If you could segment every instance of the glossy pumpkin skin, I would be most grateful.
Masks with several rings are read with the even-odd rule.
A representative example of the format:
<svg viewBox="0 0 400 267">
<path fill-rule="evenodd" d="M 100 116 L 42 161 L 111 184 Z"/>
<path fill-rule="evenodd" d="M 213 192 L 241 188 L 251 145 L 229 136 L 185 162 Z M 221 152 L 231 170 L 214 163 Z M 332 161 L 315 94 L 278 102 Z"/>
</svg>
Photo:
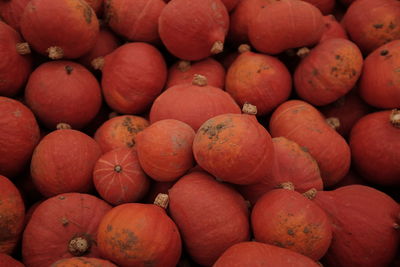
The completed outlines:
<svg viewBox="0 0 400 267">
<path fill-rule="evenodd" d="M 269 124 L 272 137 L 283 136 L 294 141 L 301 146 L 306 148 L 318 163 L 323 181 L 324 186 L 331 186 L 338 182 L 344 177 L 348 170 L 350 165 L 350 148 L 344 139 L 327 124 L 322 114 L 315 108 L 306 102 L 299 100 L 289 100 L 278 107 L 273 113 Z"/>
<path fill-rule="evenodd" d="M 282 183 L 291 182 L 297 192 L 303 193 L 312 188 L 319 190 L 323 190 L 323 184 L 318 165 L 314 158 L 306 151 L 295 142 L 283 137 L 274 137 L 272 140 L 275 153 L 275 158 L 272 175 L 267 177 L 260 182 L 255 184 L 239 186 L 237 188 L 242 195 L 254 205 L 263 194 L 280 186 Z"/>
<path fill-rule="evenodd" d="M 193 260 L 197 263 L 204 266 L 211 266 L 224 251 L 231 246 L 237 243 L 249 240 L 250 236 L 249 230 L 248 209 L 244 200 L 240 195 L 228 186 L 217 181 L 211 176 L 203 172 L 194 172 L 184 176 L 175 183 L 169 191 L 170 200 L 169 209 L 171 216 L 178 226 L 186 249 Z"/>
<path fill-rule="evenodd" d="M 130 202 L 136 202 L 142 199 L 149 189 L 150 181 L 140 166 L 136 151 L 134 148 L 117 148 L 102 155 L 97 161 L 94 167 L 93 174 L 93 181 L 96 189 L 102 198 L 113 205 L 117 205 Z"/>
<path fill-rule="evenodd" d="M 22 250 L 23 262 L 28 266 L 36 267 L 43 266 L 49 266 L 58 260 L 76 256 L 99 257 L 99 252 L 96 239 L 97 229 L 101 219 L 112 207 L 104 201 L 91 195 L 76 193 L 65 193 L 49 198 L 40 204 L 33 213 L 31 218 L 28 223 L 23 234 L 22 245 Z M 70 241 L 77 237 L 84 237 L 90 244 L 90 248 L 83 255 L 71 254 L 69 247 Z"/>
<path fill-rule="evenodd" d="M 250 43 L 259 51 L 268 54 L 278 54 L 288 49 L 312 45 L 318 42 L 322 35 L 324 29 L 323 22 L 323 16 L 318 8 L 306 2 L 297 0 L 282 0 L 270 4 L 265 8 L 259 11 L 257 15 L 252 19 L 248 27 L 248 32 Z M 289 9 L 297 12 L 288 12 Z"/>
<path fill-rule="evenodd" d="M 4 23 L 5 22 L 0 21 L 0 55 L 2 59 L 0 66 L 0 95 L 10 97 L 16 95 L 22 88 L 25 84 L 31 72 L 32 65 L 31 56 L 29 55 L 21 55 L 17 50 L 17 44 L 22 42 L 21 36 L 11 27 Z"/>
<path fill-rule="evenodd" d="M 399 239 L 398 230 L 394 230 L 394 223 L 399 223 L 398 218 L 400 211 L 400 206 L 391 198 L 387 195 L 371 187 L 360 185 L 349 185 L 337 189 L 333 191 L 318 191 L 314 201 L 325 210 L 332 220 L 333 226 L 333 237 L 331 245 L 325 257 L 327 264 L 342 267 L 358 266 L 373 267 L 378 267 L 388 266 L 395 256 L 399 245 Z"/>
<path fill-rule="evenodd" d="M 258 201 L 253 208 L 251 215 L 251 221 L 252 227 L 256 241 L 262 242 L 289 249 L 302 254 L 314 260 L 319 260 L 326 252 L 330 245 L 332 237 L 332 230 L 331 221 L 323 210 L 317 205 L 298 192 L 286 189 L 275 189 L 263 195 Z"/>
<path fill-rule="evenodd" d="M 146 119 L 138 116 L 130 115 L 124 115 L 120 116 L 117 116 L 106 121 L 97 129 L 94 135 L 94 138 L 100 146 L 103 153 L 110 151 L 117 148 L 124 148 L 122 147 L 130 148 L 134 147 L 137 133 L 148 127 L 149 123 Z"/>
<path fill-rule="evenodd" d="M 24 10 L 26 6 L 30 0 L 14 0 L 10 1 L 0 1 L 0 16 L 4 22 L 8 24 L 10 26 L 15 30 L 19 32 L 20 30 L 20 20 L 22 16 Z"/>
<path fill-rule="evenodd" d="M 364 54 L 367 55 L 382 45 L 386 43 L 400 38 L 400 3 L 395 0 L 362 0 L 349 6 L 343 19 L 343 25 L 351 40 L 353 40 Z"/>
<path fill-rule="evenodd" d="M 96 115 L 100 108 L 102 102 L 101 89 L 99 84 L 94 75 L 81 65 L 71 61 L 54 61 L 44 63 L 34 70 L 29 79 L 25 91 L 25 100 L 27 104 L 41 122 L 49 129 L 56 129 L 57 123 L 67 123 L 74 129 L 80 129 L 87 125 Z"/>
<path fill-rule="evenodd" d="M 25 206 L 22 198 L 18 190 L 15 186 L 7 177 L 0 175 L 0 215 L 1 213 L 0 222 L 0 253 L 11 254 L 16 246 L 24 227 Z M 1 264 L 1 258 L 0 261 Z"/>
<path fill-rule="evenodd" d="M 400 40 L 395 40 L 379 47 L 370 54 L 369 54 L 365 60 L 364 66 L 359 85 L 359 95 L 370 105 L 381 109 L 398 108 L 400 105 L 400 87 L 399 72 L 400 50 Z"/>
<path fill-rule="evenodd" d="M 131 41 L 135 41 L 153 43 L 157 43 L 160 41 L 158 31 L 158 19 L 162 11 L 166 4 L 163 0 L 137 0 L 133 2 L 129 0 L 106 0 L 105 11 L 105 16 L 107 23 L 112 30 L 116 33 Z"/>
<path fill-rule="evenodd" d="M 192 127 L 185 123 L 177 120 L 167 119 L 155 122 L 138 134 L 136 140 L 137 141 L 136 146 L 139 162 L 145 173 L 157 181 L 164 181 L 164 182 L 177 180 L 191 168 L 193 167 L 194 161 L 192 147 L 195 132 Z"/>
<path fill-rule="evenodd" d="M 348 39 L 348 38 L 347 34 L 342 25 L 338 22 L 334 16 L 330 14 L 331 15 L 326 15 L 323 17 L 324 23 L 324 30 L 319 42 L 320 43 L 324 41 L 329 39 L 336 38 Z"/>
<path fill-rule="evenodd" d="M 49 267 L 117 267 L 116 265 L 107 260 L 102 259 L 98 258 L 84 257 L 74 257 L 72 258 L 62 259 L 50 265 L 52 266 Z"/>
<path fill-rule="evenodd" d="M 205 170 L 216 177 L 224 181 L 236 184 L 252 184 L 260 181 L 270 174 L 273 164 L 274 154 L 274 150 L 271 137 L 267 130 L 259 123 L 254 115 L 240 114 L 223 114 L 214 117 L 206 121 L 197 132 L 193 144 L 193 152 L 197 163 Z"/>
<path fill-rule="evenodd" d="M 297 67 L 294 74 L 294 83 L 297 93 L 301 98 L 310 103 L 317 106 L 326 105 L 333 102 L 350 91 L 355 85 L 361 74 L 363 64 L 363 60 L 361 52 L 355 44 L 348 40 L 342 39 L 329 39 L 317 45 L 311 51 L 300 63 Z"/>
<path fill-rule="evenodd" d="M 23 264 L 7 254 L 1 253 L 0 254 L 0 263 L 2 267 L 26 267 Z"/>
<path fill-rule="evenodd" d="M 0 134 L 0 175 L 4 175 L 11 178 L 22 172 L 25 167 L 29 162 L 30 158 L 35 147 L 39 141 L 40 136 L 39 127 L 35 118 L 30 109 L 18 101 L 10 98 L 0 96 L 0 123 L 0 127 L 2 130 Z"/>
<path fill-rule="evenodd" d="M 65 129 L 54 131 L 44 137 L 36 147 L 32 156 L 31 165 L 31 173 L 33 181 L 39 191 L 46 197 L 53 196 L 61 193 L 74 192 L 79 192 L 83 193 L 88 192 L 93 188 L 92 174 L 94 166 L 97 160 L 101 155 L 101 151 L 100 147 L 95 140 L 83 133 L 75 130 Z"/>
<path fill-rule="evenodd" d="M 288 99 L 291 92 L 292 84 L 292 78 L 287 68 L 281 61 L 274 57 L 249 51 L 245 51 L 239 55 L 228 69 L 226 77 L 226 85 L 225 90 L 234 98 L 237 103 L 241 106 L 247 102 L 257 107 L 257 115 L 263 116 L 269 113 L 277 106 Z"/>
<path fill-rule="evenodd" d="M 29 2 L 25 9 L 21 19 L 21 31 L 24 38 L 32 47 L 36 51 L 46 56 L 50 47 L 57 46 L 63 50 L 63 58 L 77 58 L 88 52 L 95 44 L 99 29 L 99 23 L 93 10 L 85 1 L 77 0 L 63 0 L 59 1 L 45 0 L 34 0 Z"/>
<path fill-rule="evenodd" d="M 167 69 L 165 61 L 161 53 L 153 46 L 149 44 L 140 42 L 134 42 L 125 44 L 119 47 L 110 54 L 105 57 L 105 63 L 102 69 L 102 78 L 101 83 L 105 100 L 112 109 L 123 114 L 138 114 L 144 112 L 161 92 L 165 83 L 167 75 Z"/>
<path fill-rule="evenodd" d="M 220 257 L 213 266 L 216 267 L 237 267 L 248 266 L 261 267 L 265 266 L 274 267 L 316 267 L 320 266 L 316 262 L 305 256 L 287 249 L 259 242 L 253 242 L 242 242 L 234 245 L 227 249 Z"/>
<path fill-rule="evenodd" d="M 184 0 L 173 0 L 168 3 L 162 11 L 159 20 L 159 32 L 161 40 L 171 54 L 181 59 L 188 60 L 199 60 L 204 59 L 220 51 L 214 51 L 213 46 L 217 41 L 223 44 L 229 28 L 229 17 L 228 12 L 223 2 L 219 0 L 188 1 Z"/>
<path fill-rule="evenodd" d="M 103 217 L 98 229 L 97 241 L 102 257 L 111 261 L 122 267 L 136 266 L 141 267 L 149 266 L 160 267 L 173 267 L 178 263 L 181 253 L 181 241 L 179 232 L 177 226 L 168 216 L 162 208 L 153 204 L 127 203 L 115 207 Z"/>
<path fill-rule="evenodd" d="M 390 120 L 392 111 L 387 110 L 385 111 L 380 111 L 369 114 L 361 118 L 354 126 L 351 132 L 349 142 L 352 154 L 353 161 L 357 169 L 365 179 L 375 184 L 390 186 L 396 186 L 400 185 L 400 128 L 392 124 Z"/>
</svg>

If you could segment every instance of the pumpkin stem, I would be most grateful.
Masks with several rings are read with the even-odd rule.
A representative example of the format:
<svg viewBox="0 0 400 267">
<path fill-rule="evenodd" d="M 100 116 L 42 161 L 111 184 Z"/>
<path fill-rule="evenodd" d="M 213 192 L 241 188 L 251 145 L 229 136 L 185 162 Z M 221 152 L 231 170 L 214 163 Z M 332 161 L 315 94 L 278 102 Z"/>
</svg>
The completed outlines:
<svg viewBox="0 0 400 267">
<path fill-rule="evenodd" d="M 67 65 L 66 64 L 65 69 L 68 75 L 70 75 L 72 73 L 73 69 L 73 67 L 69 65 Z"/>
<path fill-rule="evenodd" d="M 16 50 L 18 54 L 23 55 L 30 54 L 31 52 L 31 50 L 29 44 L 26 42 L 20 42 L 22 43 L 17 43 L 16 46 Z"/>
<path fill-rule="evenodd" d="M 59 130 L 72 129 L 72 128 L 69 124 L 65 123 L 59 123 L 56 125 L 56 129 Z"/>
<path fill-rule="evenodd" d="M 216 41 L 213 45 L 210 51 L 213 54 L 217 54 L 222 52 L 224 47 L 224 45 L 222 41 Z"/>
<path fill-rule="evenodd" d="M 301 48 L 297 51 L 296 55 L 301 58 L 305 58 L 310 52 L 310 51 L 311 50 L 306 47 L 302 47 L 304 48 Z"/>
<path fill-rule="evenodd" d="M 96 70 L 102 70 L 102 69 L 104 66 L 105 62 L 104 57 L 98 57 L 94 59 L 91 62 L 92 67 Z"/>
<path fill-rule="evenodd" d="M 164 209 L 167 209 L 169 202 L 169 198 L 168 194 L 160 193 L 159 193 L 156 197 L 154 201 L 154 204 Z"/>
<path fill-rule="evenodd" d="M 316 262 L 319 266 L 324 267 L 322 263 L 318 261 Z"/>
<path fill-rule="evenodd" d="M 246 44 L 241 44 L 238 48 L 238 52 L 241 54 L 246 52 L 250 52 L 251 50 L 251 49 L 250 45 Z"/>
<path fill-rule="evenodd" d="M 257 108 L 256 106 L 251 104 L 247 102 L 243 104 L 242 111 L 244 114 L 255 115 L 257 114 Z"/>
<path fill-rule="evenodd" d="M 335 117 L 330 117 L 325 120 L 328 125 L 335 130 L 337 130 L 340 126 L 340 122 L 339 118 Z"/>
<path fill-rule="evenodd" d="M 122 166 L 118 165 L 115 165 L 114 167 L 114 171 L 118 173 L 120 173 L 122 170 Z"/>
<path fill-rule="evenodd" d="M 396 109 L 393 109 L 390 116 L 390 121 L 393 126 L 397 128 L 400 128 L 400 110 Z"/>
<path fill-rule="evenodd" d="M 82 236 L 78 236 L 71 239 L 68 245 L 68 251 L 74 256 L 81 256 L 85 254 L 90 250 L 91 246 L 91 240 L 88 236 L 84 235 Z"/>
<path fill-rule="evenodd" d="M 192 85 L 202 86 L 206 86 L 208 83 L 208 81 L 206 77 L 200 74 L 194 74 L 192 82 Z"/>
<path fill-rule="evenodd" d="M 314 188 L 311 189 L 303 193 L 304 196 L 309 199 L 312 200 L 316 197 L 317 193 L 317 190 Z"/>
<path fill-rule="evenodd" d="M 47 49 L 48 55 L 49 58 L 55 60 L 60 59 L 64 57 L 64 52 L 62 48 L 57 46 L 52 46 Z"/>
<path fill-rule="evenodd" d="M 279 188 L 281 188 L 282 189 L 294 191 L 295 189 L 295 187 L 293 183 L 291 182 L 284 182 L 280 184 L 276 187 Z"/>
<path fill-rule="evenodd" d="M 177 69 L 182 72 L 186 72 L 187 71 L 191 68 L 191 64 L 190 61 L 184 60 L 180 60 L 177 65 Z"/>
</svg>

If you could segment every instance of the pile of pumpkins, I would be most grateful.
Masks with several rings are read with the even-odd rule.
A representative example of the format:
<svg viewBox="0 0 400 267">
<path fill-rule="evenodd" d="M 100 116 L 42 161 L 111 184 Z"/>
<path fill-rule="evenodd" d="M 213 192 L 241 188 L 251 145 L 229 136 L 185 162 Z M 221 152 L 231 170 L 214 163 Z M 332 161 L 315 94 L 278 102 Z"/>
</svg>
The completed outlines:
<svg viewBox="0 0 400 267">
<path fill-rule="evenodd" d="M 0 267 L 60 267 L 85 266 L 108 267 L 179 267 L 202 266 L 227 267 L 267 266 L 276 267 L 400 267 L 400 1 L 394 0 L 47 0 L 0 0 Z"/>
</svg>

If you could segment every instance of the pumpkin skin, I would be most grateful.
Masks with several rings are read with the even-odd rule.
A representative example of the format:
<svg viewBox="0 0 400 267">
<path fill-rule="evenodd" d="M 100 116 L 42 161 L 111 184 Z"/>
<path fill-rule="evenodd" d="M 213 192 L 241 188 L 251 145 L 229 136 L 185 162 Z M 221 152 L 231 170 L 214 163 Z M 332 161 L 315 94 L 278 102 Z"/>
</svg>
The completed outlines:
<svg viewBox="0 0 400 267">
<path fill-rule="evenodd" d="M 288 49 L 312 45 L 318 42 L 322 35 L 324 29 L 323 16 L 318 8 L 306 2 L 297 0 L 282 0 L 271 3 L 265 8 L 260 10 L 257 14 L 250 22 L 248 26 L 248 32 L 250 43 L 259 51 L 268 54 L 278 54 Z M 296 10 L 296 12 L 288 12 L 288 10 Z"/>
<path fill-rule="evenodd" d="M 219 0 L 196 0 L 192 1 L 180 0 L 172 0 L 163 9 L 159 18 L 159 25 L 158 29 L 161 40 L 169 52 L 180 59 L 187 60 L 199 60 L 204 59 L 214 54 L 222 52 L 224 40 L 229 28 L 229 17 L 228 12 L 224 4 Z"/>
<path fill-rule="evenodd" d="M 319 106 L 328 104 L 333 102 L 350 91 L 355 85 L 361 74 L 363 63 L 363 58 L 361 52 L 355 44 L 348 40 L 344 39 L 329 39 L 317 45 L 311 51 L 300 63 L 297 67 L 294 74 L 294 83 L 297 94 L 303 99 L 311 104 Z"/>
<path fill-rule="evenodd" d="M 124 115 L 120 116 L 117 116 L 106 121 L 97 129 L 94 135 L 94 138 L 100 146 L 103 153 L 110 151 L 117 148 L 124 148 L 122 147 L 130 148 L 134 147 L 136 141 L 136 137 L 137 133 L 148 127 L 149 123 L 147 120 L 141 117 L 132 115 Z"/>
<path fill-rule="evenodd" d="M 259 123 L 254 115 L 242 114 L 223 114 L 214 117 L 206 121 L 197 132 L 193 144 L 193 153 L 197 163 L 200 167 L 221 180 L 236 184 L 250 184 L 258 182 L 270 174 L 273 164 L 274 154 L 274 150 L 271 137 L 267 130 Z"/>
<path fill-rule="evenodd" d="M 2 129 L 0 135 L 0 175 L 4 175 L 11 178 L 22 172 L 24 168 L 28 163 L 35 147 L 39 141 L 40 136 L 39 127 L 35 118 L 30 109 L 18 101 L 10 98 L 0 96 L 0 123 L 0 129 Z"/>
<path fill-rule="evenodd" d="M 194 160 L 192 150 L 192 146 L 195 133 L 192 127 L 185 123 L 177 120 L 168 119 L 155 122 L 145 129 L 137 134 L 136 142 L 137 140 L 136 146 L 139 162 L 145 173 L 155 180 L 164 182 L 177 180 L 191 168 L 194 166 Z"/>
<path fill-rule="evenodd" d="M 33 181 L 39 191 L 46 197 L 53 196 L 61 193 L 72 192 L 89 192 L 93 187 L 92 174 L 94 166 L 97 160 L 101 155 L 101 151 L 100 147 L 95 140 L 83 133 L 75 130 L 67 129 L 53 131 L 44 137 L 36 147 L 32 156 L 31 165 L 31 173 Z"/>
<path fill-rule="evenodd" d="M 257 115 L 262 116 L 267 114 L 280 104 L 287 100 L 291 92 L 292 82 L 291 76 L 287 68 L 281 61 L 274 57 L 249 51 L 245 51 L 239 55 L 228 69 L 226 77 L 226 86 L 225 90 L 231 95 L 241 107 L 246 103 L 250 103 L 257 107 Z"/>
<path fill-rule="evenodd" d="M 335 0 L 303 0 L 317 7 L 322 13 L 322 14 L 327 15 L 332 13 L 335 6 Z"/>
<path fill-rule="evenodd" d="M 372 106 L 383 109 L 396 108 L 400 107 L 400 88 L 398 63 L 400 60 L 400 40 L 395 40 L 379 47 L 370 54 L 369 54 L 365 60 L 364 66 L 359 85 L 359 93 L 365 102 Z"/>
<path fill-rule="evenodd" d="M 330 245 L 332 237 L 332 229 L 331 222 L 325 212 L 316 204 L 301 194 L 293 190 L 283 189 L 275 189 L 263 195 L 257 202 L 253 208 L 251 215 L 251 221 L 252 227 L 256 241 L 267 243 L 292 250 L 302 254 L 314 260 L 319 260 L 326 252 Z"/>
<path fill-rule="evenodd" d="M 149 189 L 150 181 L 140 166 L 137 155 L 136 150 L 131 148 L 117 148 L 102 155 L 97 161 L 94 167 L 93 174 L 93 181 L 97 191 L 102 198 L 113 205 L 117 205 L 130 202 L 136 202 L 141 199 L 142 199 Z"/>
<path fill-rule="evenodd" d="M 161 92 L 166 81 L 167 73 L 167 69 L 165 61 L 160 52 L 153 46 L 146 43 L 136 42 L 134 43 L 128 43 L 121 46 L 105 57 L 105 62 L 102 71 L 102 78 L 101 83 L 105 100 L 112 109 L 123 114 L 138 114 L 144 112 Z"/>
<path fill-rule="evenodd" d="M 244 185 L 237 187 L 238 191 L 248 200 L 254 205 L 261 196 L 265 193 L 280 186 L 288 181 L 293 184 L 296 191 L 303 193 L 312 188 L 319 190 L 323 190 L 323 183 L 317 163 L 313 157 L 295 142 L 283 137 L 274 137 L 272 140 L 275 153 L 274 163 L 272 175 L 265 178 L 259 183 L 248 185 Z"/>
<path fill-rule="evenodd" d="M 192 84 L 193 77 L 196 73 L 205 76 L 207 80 L 208 85 L 223 89 L 225 85 L 225 70 L 221 63 L 210 57 L 203 60 L 194 62 L 186 61 L 179 61 L 175 63 L 169 68 L 168 72 L 168 76 L 165 88 L 167 89 L 170 87 L 180 84 L 185 84 L 189 85 Z"/>
<path fill-rule="evenodd" d="M 117 266 L 109 261 L 102 259 L 98 258 L 82 257 L 72 257 L 74 258 L 63 259 L 59 260 L 51 265 L 50 267 L 117 267 Z"/>
<path fill-rule="evenodd" d="M 86 2 L 90 5 L 95 12 L 97 16 L 97 17 L 101 17 L 101 16 L 103 12 L 103 0 L 83 0 Z"/>
<path fill-rule="evenodd" d="M 336 19 L 333 15 L 327 15 L 323 17 L 324 23 L 324 27 L 325 25 L 324 31 L 319 41 L 319 43 L 321 43 L 326 40 L 336 38 L 334 39 L 340 38 L 344 39 L 348 39 L 346 32 L 342 26 Z"/>
<path fill-rule="evenodd" d="M 68 59 L 77 58 L 88 52 L 95 44 L 99 31 L 99 22 L 93 10 L 85 1 L 77 0 L 63 0 L 59 1 L 45 0 L 32 0 L 27 5 L 22 16 L 20 23 L 21 31 L 24 38 L 32 47 L 36 51 L 53 59 L 68 58 Z M 52 47 L 57 47 L 57 49 L 49 49 Z"/>
<path fill-rule="evenodd" d="M 106 0 L 105 11 L 105 15 L 107 23 L 112 30 L 116 33 L 131 41 L 135 41 L 153 43 L 159 43 L 160 40 L 158 32 L 158 19 L 162 11 L 166 5 L 165 1 L 159 0 Z"/>
<path fill-rule="evenodd" d="M 6 267 L 26 267 L 23 264 L 10 256 L 8 254 L 0 253 L 0 262 L 1 266 Z"/>
<path fill-rule="evenodd" d="M 331 218 L 333 225 L 333 237 L 331 245 L 325 257 L 328 266 L 347 267 L 353 266 L 378 267 L 388 266 L 394 258 L 396 254 L 399 242 L 398 230 L 393 227 L 400 213 L 400 206 L 391 198 L 387 195 L 371 187 L 360 185 L 348 185 L 332 191 L 318 191 L 314 200 Z"/>
<path fill-rule="evenodd" d="M 396 110 L 393 111 L 387 110 L 371 113 L 361 118 L 354 126 L 351 132 L 349 142 L 353 161 L 360 174 L 367 180 L 375 184 L 390 186 L 396 186 L 400 185 L 400 157 L 399 153 L 400 149 L 400 129 L 399 125 L 400 119 L 400 112 Z"/>
<path fill-rule="evenodd" d="M 65 193 L 47 199 L 39 205 L 33 213 L 23 233 L 22 246 L 22 254 L 25 265 L 34 267 L 45 266 L 49 266 L 58 260 L 76 256 L 99 257 L 99 252 L 96 239 L 97 229 L 101 219 L 112 207 L 104 201 L 91 195 L 76 193 Z M 85 250 L 79 251 L 73 250 L 72 242 L 79 237 L 86 240 L 90 247 Z"/>
<path fill-rule="evenodd" d="M 393 0 L 362 0 L 349 6 L 343 18 L 343 25 L 350 38 L 360 49 L 365 55 L 367 55 L 382 45 L 386 43 L 400 38 L 400 2 Z"/>
<path fill-rule="evenodd" d="M 319 166 L 324 185 L 329 187 L 340 181 L 345 176 L 349 169 L 351 156 L 349 147 L 345 140 L 327 124 L 322 114 L 315 108 L 311 105 L 301 100 L 289 100 L 278 107 L 271 116 L 270 125 L 270 132 L 273 137 L 283 136 L 294 141 L 301 146 L 306 148 L 317 162 Z"/>
<path fill-rule="evenodd" d="M 98 82 L 93 74 L 81 65 L 70 61 L 54 61 L 44 63 L 34 70 L 29 79 L 25 91 L 25 101 L 40 121 L 49 129 L 55 129 L 58 123 L 66 123 L 75 129 L 80 129 L 87 125 L 96 115 L 100 109 L 102 102 L 101 89 Z"/>
<path fill-rule="evenodd" d="M 19 240 L 23 230 L 24 224 L 25 208 L 24 203 L 19 191 L 11 181 L 7 177 L 0 175 L 0 215 L 1 213 L 0 222 L 0 253 L 11 254 L 16 246 Z"/>
<path fill-rule="evenodd" d="M 19 32 L 20 30 L 20 21 L 24 10 L 26 6 L 30 0 L 13 0 L 11 1 L 0 1 L 0 16 L 5 23 L 6 23 L 10 26 L 15 30 Z"/>
<path fill-rule="evenodd" d="M 176 223 L 180 231 L 186 250 L 194 261 L 203 266 L 211 266 L 224 251 L 231 246 L 240 242 L 249 240 L 250 236 L 249 230 L 248 209 L 244 200 L 240 195 L 228 186 L 217 181 L 211 176 L 203 172 L 193 172 L 184 176 L 173 185 L 169 191 L 170 200 L 169 209 L 171 216 Z"/>
<path fill-rule="evenodd" d="M 176 224 L 169 218 L 164 209 L 159 206 L 153 204 L 131 203 L 127 203 L 115 207 L 104 216 L 99 225 L 97 239 L 102 258 L 110 260 L 122 267 L 136 266 L 141 267 L 149 266 L 160 267 L 173 267 L 178 263 L 181 252 L 181 238 Z"/>
<path fill-rule="evenodd" d="M 254 242 L 243 242 L 233 245 L 224 252 L 215 263 L 212 267 L 240 267 L 244 266 L 261 267 L 265 266 L 272 267 L 316 267 L 321 266 L 309 258 L 288 249 L 253 241 Z"/>
<path fill-rule="evenodd" d="M 25 52 L 18 49 L 17 45 L 21 44 L 22 40 L 18 32 L 0 20 L 0 55 L 2 59 L 0 66 L 0 95 L 10 97 L 16 95 L 24 85 L 28 78 L 31 72 L 32 64 L 31 56 L 23 53 Z"/>
</svg>

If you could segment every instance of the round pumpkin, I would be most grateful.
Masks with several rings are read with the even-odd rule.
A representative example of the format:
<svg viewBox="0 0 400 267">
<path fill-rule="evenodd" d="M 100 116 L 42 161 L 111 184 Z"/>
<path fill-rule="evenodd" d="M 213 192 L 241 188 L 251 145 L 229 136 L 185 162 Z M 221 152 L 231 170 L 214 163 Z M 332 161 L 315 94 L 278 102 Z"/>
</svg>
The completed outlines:
<svg viewBox="0 0 400 267">
<path fill-rule="evenodd" d="M 117 267 L 117 266 L 109 261 L 102 259 L 98 258 L 84 257 L 74 257 L 72 258 L 62 259 L 57 261 L 49 266 L 52 267 Z"/>
<path fill-rule="evenodd" d="M 19 261 L 18 261 L 12 257 L 7 254 L 1 253 L 0 254 L 0 263 L 2 267 L 26 267 Z"/>
</svg>

